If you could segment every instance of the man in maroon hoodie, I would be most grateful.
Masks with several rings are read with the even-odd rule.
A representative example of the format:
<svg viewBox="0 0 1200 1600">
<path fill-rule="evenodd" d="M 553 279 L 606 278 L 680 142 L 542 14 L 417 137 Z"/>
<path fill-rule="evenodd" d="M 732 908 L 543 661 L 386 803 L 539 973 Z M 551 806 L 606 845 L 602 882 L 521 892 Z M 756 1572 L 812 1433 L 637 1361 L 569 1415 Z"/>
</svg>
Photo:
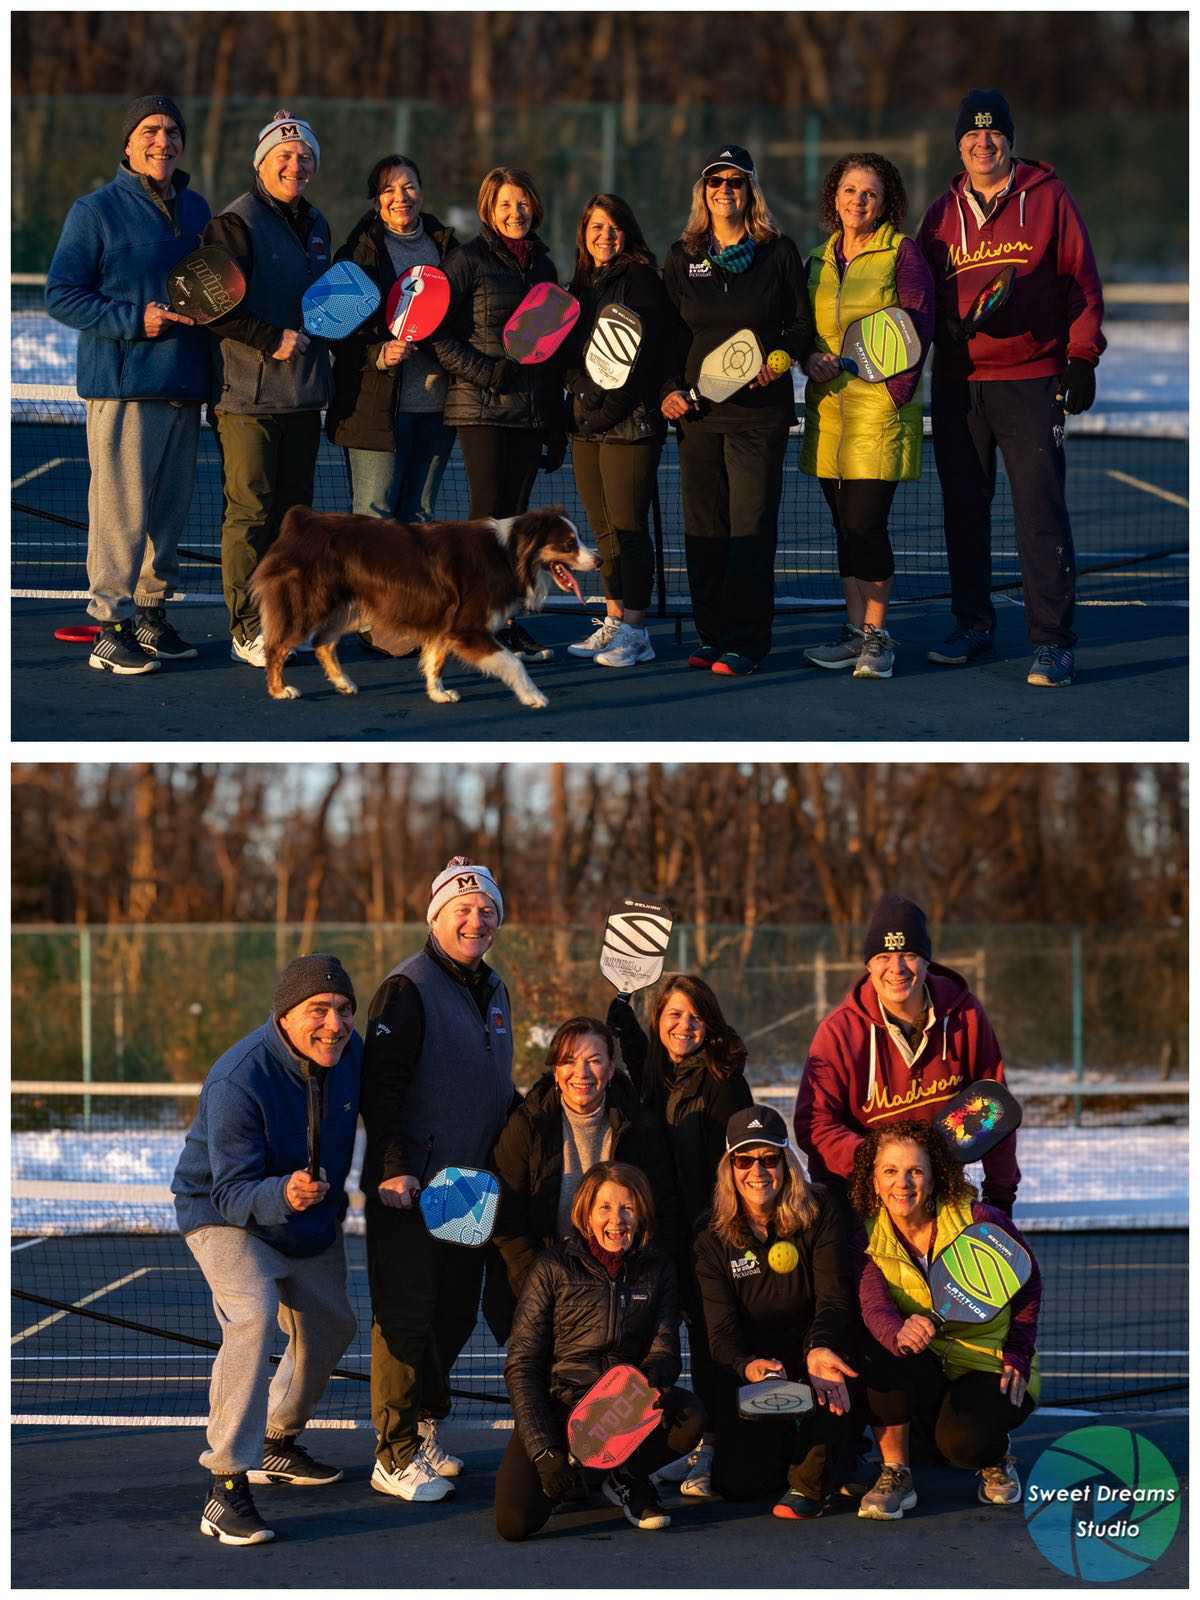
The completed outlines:
<svg viewBox="0 0 1200 1600">
<path fill-rule="evenodd" d="M 1008 104 L 999 91 L 973 89 L 961 103 L 954 136 L 964 170 L 926 212 L 917 240 L 936 277 L 938 315 L 932 378 L 933 443 L 944 502 L 944 526 L 956 626 L 944 643 L 927 654 L 931 662 L 960 666 L 992 650 L 996 618 L 991 599 L 991 509 L 999 445 L 1011 486 L 1028 633 L 1036 652 L 1027 682 L 1039 686 L 1065 686 L 1073 681 L 1075 557 L 1065 493 L 1064 415 L 1087 411 L 1095 397 L 1095 367 L 1107 344 L 1101 332 L 1103 300 L 1096 263 L 1079 210 L 1051 166 L 1012 155 L 1014 128 Z M 1017 274 L 1010 297 L 972 337 L 962 325 L 976 297 L 1001 268 L 1012 264 Z"/>
<path fill-rule="evenodd" d="M 807 1157 L 811 1181 L 827 1185 L 844 1202 L 856 1150 L 868 1128 L 904 1118 L 932 1121 L 965 1085 L 980 1078 L 1005 1079 L 1000 1046 L 983 1009 L 959 974 L 934 962 L 925 914 L 918 905 L 897 895 L 885 895 L 874 910 L 864 945 L 865 976 L 855 981 L 841 1003 L 818 1025 L 801 1078 L 794 1115 L 796 1141 Z M 984 1158 L 983 1200 L 1010 1216 L 1020 1179 L 1014 1132 Z"/>
</svg>

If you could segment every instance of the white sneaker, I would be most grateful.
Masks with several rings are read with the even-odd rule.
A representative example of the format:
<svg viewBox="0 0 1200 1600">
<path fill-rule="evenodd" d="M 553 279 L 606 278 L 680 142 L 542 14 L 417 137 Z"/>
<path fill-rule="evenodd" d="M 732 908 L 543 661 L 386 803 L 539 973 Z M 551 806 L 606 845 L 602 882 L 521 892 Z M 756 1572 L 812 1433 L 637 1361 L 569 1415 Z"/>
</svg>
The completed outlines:
<svg viewBox="0 0 1200 1600">
<path fill-rule="evenodd" d="M 373 1490 L 414 1502 L 429 1502 L 441 1500 L 453 1492 L 451 1483 L 437 1474 L 426 1458 L 423 1450 L 419 1450 L 404 1469 L 389 1469 L 377 1457 L 370 1481 Z"/>
<path fill-rule="evenodd" d="M 443 1478 L 455 1478 L 462 1472 L 464 1463 L 461 1459 L 445 1451 L 439 1444 L 437 1422 L 433 1419 L 422 1419 L 418 1424 L 418 1432 L 422 1442 L 421 1452 L 436 1474 Z"/>
<path fill-rule="evenodd" d="M 680 1485 L 680 1491 L 684 1496 L 707 1499 L 716 1498 L 711 1483 L 711 1474 L 713 1455 L 713 1448 L 709 1445 L 701 1445 L 689 1458 L 689 1472 Z"/>
<path fill-rule="evenodd" d="M 248 643 L 235 638 L 231 639 L 230 659 L 242 662 L 261 669 L 266 668 L 265 645 L 261 633 Z"/>
<path fill-rule="evenodd" d="M 628 667 L 655 659 L 655 653 L 646 628 L 622 623 L 614 633 L 612 641 L 607 648 L 593 657 L 598 665 L 615 668 Z"/>
<path fill-rule="evenodd" d="M 609 647 L 622 625 L 622 618 L 605 616 L 605 618 L 595 618 L 591 619 L 596 626 L 593 632 L 586 638 L 567 647 L 567 653 L 578 657 L 593 658 Z"/>
</svg>

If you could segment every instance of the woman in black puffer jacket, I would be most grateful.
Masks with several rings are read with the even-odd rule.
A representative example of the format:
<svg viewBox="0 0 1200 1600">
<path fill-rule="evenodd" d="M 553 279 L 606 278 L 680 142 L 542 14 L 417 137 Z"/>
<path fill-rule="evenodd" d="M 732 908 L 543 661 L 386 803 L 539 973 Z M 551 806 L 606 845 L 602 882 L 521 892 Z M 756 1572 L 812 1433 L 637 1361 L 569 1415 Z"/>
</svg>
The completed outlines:
<svg viewBox="0 0 1200 1600">
<path fill-rule="evenodd" d="M 650 1246 L 654 1212 L 650 1187 L 640 1170 L 622 1163 L 600 1162 L 587 1173 L 572 1205 L 573 1238 L 541 1255 L 524 1285 L 509 1340 L 505 1376 L 516 1424 L 496 1479 L 496 1524 L 502 1539 L 520 1541 L 544 1526 L 556 1504 L 569 1495 L 575 1482 L 568 1458 L 566 1423 L 572 1407 L 606 1371 L 617 1364 L 633 1364 L 659 1393 L 662 1421 L 623 1466 L 603 1477 L 603 1494 L 636 1528 L 655 1529 L 668 1525 L 649 1478 L 653 1470 L 690 1449 L 702 1434 L 704 1412 L 692 1394 L 672 1387 L 680 1371 L 675 1275 L 670 1261 Z"/>
<path fill-rule="evenodd" d="M 560 467 L 567 448 L 560 361 L 523 366 L 506 358 L 502 340 L 504 326 L 533 285 L 558 282 L 557 271 L 546 246 L 536 233 L 545 212 L 532 176 L 519 168 L 495 167 L 483 178 L 477 201 L 481 232 L 448 258 L 445 267 L 451 288 L 451 310 L 432 341 L 433 352 L 451 378 L 443 420 L 457 430 L 470 490 L 470 518 L 511 517 L 526 511 L 539 465 L 549 472 Z M 551 654 L 514 623 L 504 631 L 504 642 L 525 660 L 548 660 Z"/>
<path fill-rule="evenodd" d="M 655 658 L 644 620 L 653 588 L 654 556 L 648 519 L 666 427 L 659 408 L 665 350 L 674 343 L 677 319 L 633 211 L 619 195 L 594 194 L 583 209 L 577 231 L 577 259 L 571 290 L 581 303 L 581 315 L 569 342 L 564 380 L 571 397 L 572 454 L 576 483 L 597 540 L 606 598 L 606 615 L 589 636 L 567 650 L 607 667 L 626 667 Z M 641 342 L 630 365 L 625 366 L 628 344 L 619 325 L 600 330 L 601 349 L 610 353 L 609 375 L 616 387 L 601 387 L 587 370 L 586 355 L 602 311 L 608 305 L 623 307 L 641 323 Z"/>
</svg>

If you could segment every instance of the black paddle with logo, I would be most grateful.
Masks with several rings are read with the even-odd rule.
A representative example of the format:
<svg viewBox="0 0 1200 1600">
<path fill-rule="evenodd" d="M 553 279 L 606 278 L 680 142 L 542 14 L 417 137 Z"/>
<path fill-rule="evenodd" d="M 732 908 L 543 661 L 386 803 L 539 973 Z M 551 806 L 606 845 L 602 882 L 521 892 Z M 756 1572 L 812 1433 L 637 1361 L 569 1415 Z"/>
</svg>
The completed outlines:
<svg viewBox="0 0 1200 1600">
<path fill-rule="evenodd" d="M 306 1079 L 307 1111 L 307 1173 L 311 1180 L 319 1182 L 321 1173 L 320 1164 L 321 1085 L 320 1075 L 310 1070 Z"/>
</svg>

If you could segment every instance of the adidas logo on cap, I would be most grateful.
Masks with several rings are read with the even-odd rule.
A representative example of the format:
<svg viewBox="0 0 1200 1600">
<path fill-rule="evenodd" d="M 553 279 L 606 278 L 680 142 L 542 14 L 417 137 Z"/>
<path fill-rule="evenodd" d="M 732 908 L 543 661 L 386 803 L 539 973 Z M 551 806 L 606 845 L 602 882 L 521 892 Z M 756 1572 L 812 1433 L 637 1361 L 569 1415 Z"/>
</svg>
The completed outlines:
<svg viewBox="0 0 1200 1600">
<path fill-rule="evenodd" d="M 747 1125 L 748 1128 L 762 1128 L 762 1122 L 756 1118 L 750 1121 Z"/>
</svg>

